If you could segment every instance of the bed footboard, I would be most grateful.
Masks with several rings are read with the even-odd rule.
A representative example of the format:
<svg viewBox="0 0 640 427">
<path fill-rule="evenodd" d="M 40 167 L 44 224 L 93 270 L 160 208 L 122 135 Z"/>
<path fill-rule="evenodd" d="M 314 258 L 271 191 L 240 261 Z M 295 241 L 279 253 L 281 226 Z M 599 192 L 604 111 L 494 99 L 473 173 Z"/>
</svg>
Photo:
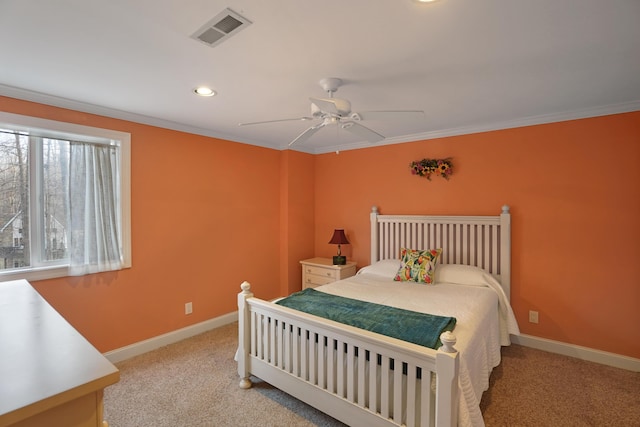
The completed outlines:
<svg viewBox="0 0 640 427">
<path fill-rule="evenodd" d="M 324 319 L 254 298 L 247 281 L 241 284 L 242 291 L 238 296 L 239 322 L 239 345 L 237 357 L 241 388 L 251 388 L 250 375 L 257 377 L 343 422 L 353 426 L 453 426 L 457 425 L 459 356 L 454 347 L 455 337 L 449 331 L 441 335 L 443 346 L 437 351 Z"/>
</svg>

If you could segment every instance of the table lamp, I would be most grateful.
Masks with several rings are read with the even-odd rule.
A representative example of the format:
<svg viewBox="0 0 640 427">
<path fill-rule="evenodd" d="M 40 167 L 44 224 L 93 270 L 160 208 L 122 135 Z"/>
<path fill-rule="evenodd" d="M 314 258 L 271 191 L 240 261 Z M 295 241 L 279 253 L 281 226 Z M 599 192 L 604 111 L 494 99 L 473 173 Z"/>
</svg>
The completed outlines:
<svg viewBox="0 0 640 427">
<path fill-rule="evenodd" d="M 350 244 L 345 234 L 343 229 L 335 229 L 332 237 L 329 243 L 338 245 L 337 256 L 333 256 L 333 265 L 346 265 L 346 256 L 341 256 L 341 244 Z"/>
</svg>

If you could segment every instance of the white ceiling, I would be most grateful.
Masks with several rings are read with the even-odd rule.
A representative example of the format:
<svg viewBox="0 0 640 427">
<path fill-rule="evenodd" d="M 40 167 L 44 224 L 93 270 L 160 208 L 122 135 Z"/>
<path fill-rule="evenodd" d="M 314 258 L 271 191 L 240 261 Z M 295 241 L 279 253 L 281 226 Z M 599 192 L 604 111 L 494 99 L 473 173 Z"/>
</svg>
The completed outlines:
<svg viewBox="0 0 640 427">
<path fill-rule="evenodd" d="M 621 112 L 640 110 L 640 0 L 444 0 L 424 5 L 411 0 L 115 0 L 0 0 L 0 94 L 262 146 L 281 149 L 314 122 L 296 121 L 239 127 L 237 123 L 306 116 L 310 115 L 309 97 L 325 97 L 317 81 L 324 77 L 338 77 L 346 81 L 335 96 L 350 99 L 353 110 L 425 110 L 425 119 L 414 121 L 364 121 L 366 125 L 387 137 L 383 144 Z M 190 38 L 196 30 L 227 7 L 249 19 L 253 23 L 214 48 Z M 323 129 L 294 149 L 314 153 L 370 146 L 335 126 Z M 200 98 L 191 92 L 197 85 L 209 85 L 219 93 L 216 97 Z"/>
</svg>

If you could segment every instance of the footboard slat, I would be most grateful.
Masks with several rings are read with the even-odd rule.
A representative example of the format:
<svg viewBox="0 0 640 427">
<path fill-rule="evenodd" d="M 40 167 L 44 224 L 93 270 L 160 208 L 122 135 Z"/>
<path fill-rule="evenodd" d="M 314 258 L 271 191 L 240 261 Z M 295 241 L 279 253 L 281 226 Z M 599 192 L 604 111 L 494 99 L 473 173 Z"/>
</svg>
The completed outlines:
<svg viewBox="0 0 640 427">
<path fill-rule="evenodd" d="M 337 345 L 337 383 L 336 394 L 340 397 L 345 397 L 345 367 L 344 350 L 344 342 L 338 340 Z"/>
<path fill-rule="evenodd" d="M 425 381 L 421 381 L 420 388 L 420 405 L 418 405 L 420 412 L 417 416 L 419 415 L 420 419 L 424 421 L 425 425 L 431 425 L 429 421 L 433 419 L 433 415 L 435 402 L 432 402 L 430 390 L 431 384 L 431 374 L 424 371 L 422 373 L 422 378 L 427 380 Z"/>
<path fill-rule="evenodd" d="M 251 313 L 249 318 L 250 324 L 251 322 L 250 341 L 250 346 L 249 350 L 250 354 L 255 354 L 257 347 L 256 342 L 258 334 L 259 335 L 257 331 L 256 318 L 257 314 L 255 313 Z"/>
<path fill-rule="evenodd" d="M 318 368 L 317 373 L 317 386 L 325 390 L 326 386 L 325 364 L 326 362 L 325 352 L 326 346 L 325 341 L 326 337 L 323 335 L 318 335 L 317 351 L 317 364 Z"/>
<path fill-rule="evenodd" d="M 403 366 L 402 362 L 396 361 L 395 369 L 393 371 L 393 391 L 394 395 L 393 402 L 393 418 L 396 423 L 402 424 L 403 408 L 403 404 L 404 400 L 403 398 L 404 391 L 402 386 L 403 376 Z"/>
<path fill-rule="evenodd" d="M 327 349 L 327 390 L 332 393 L 336 393 L 336 368 L 335 359 L 336 355 L 337 341 L 332 338 L 328 344 Z"/>
<path fill-rule="evenodd" d="M 389 393 L 390 391 L 389 384 L 390 358 L 384 354 L 381 359 L 381 388 L 382 392 L 381 395 L 380 414 L 385 418 L 389 418 Z"/>
<path fill-rule="evenodd" d="M 412 402 L 416 401 L 416 391 L 417 369 L 414 364 L 408 364 L 407 369 L 407 402 Z M 407 408 L 406 419 L 406 423 L 409 427 L 415 425 L 416 421 L 416 413 L 415 408 Z"/>
<path fill-rule="evenodd" d="M 249 376 L 253 375 L 264 380 L 348 424 L 356 426 L 391 426 L 424 427 L 438 424 L 439 411 L 446 425 L 456 418 L 451 399 L 457 395 L 458 352 L 444 353 L 366 331 L 354 328 L 254 298 L 250 292 L 239 294 L 239 329 L 238 368 L 242 387 L 250 386 Z M 437 385 L 432 393 L 432 376 L 439 369 Z"/>
<path fill-rule="evenodd" d="M 357 368 L 357 387 L 357 394 L 358 398 L 357 402 L 360 407 L 366 407 L 365 391 L 366 389 L 366 353 L 367 353 L 364 349 L 358 348 L 359 356 L 364 356 L 357 358 L 358 365 Z"/>
<path fill-rule="evenodd" d="M 299 327 L 293 325 L 293 340 L 291 344 L 292 358 L 292 369 L 291 373 L 296 376 L 300 376 L 300 366 L 299 361 L 300 357 L 301 337 L 300 338 L 301 331 Z"/>
<path fill-rule="evenodd" d="M 356 402 L 355 395 L 355 386 L 356 376 L 357 370 L 354 369 L 355 365 L 355 361 L 354 346 L 347 344 L 347 363 L 348 367 L 351 367 L 347 376 L 347 393 L 346 397 L 348 401 L 352 402 Z"/>
<path fill-rule="evenodd" d="M 371 351 L 369 359 L 369 373 L 368 377 L 369 389 L 369 395 L 368 404 L 371 411 L 375 413 L 379 413 L 380 407 L 378 403 L 380 398 L 379 388 L 377 387 L 378 369 L 378 363 L 371 363 L 371 361 L 377 361 L 380 355 L 376 352 Z"/>
<path fill-rule="evenodd" d="M 276 336 L 275 335 L 276 343 L 276 352 L 275 350 L 276 357 L 276 361 L 275 363 L 277 367 L 281 369 L 285 368 L 284 358 L 287 353 L 284 352 L 284 344 L 285 329 L 286 325 L 285 325 L 280 321 L 276 321 Z"/>
<path fill-rule="evenodd" d="M 269 363 L 274 364 L 275 366 L 276 354 L 276 342 L 274 337 L 276 332 L 276 320 L 272 319 L 269 323 L 269 327 L 268 338 L 267 338 L 269 350 L 267 352 L 269 355 Z"/>
<path fill-rule="evenodd" d="M 286 329 L 284 332 L 284 354 L 283 367 L 287 372 L 291 372 L 291 360 L 292 356 L 291 351 L 291 342 L 292 338 L 291 329 L 291 325 L 285 325 Z"/>
<path fill-rule="evenodd" d="M 318 335 L 310 331 L 309 336 L 310 340 L 309 341 L 309 382 L 314 385 L 318 384 L 317 383 L 317 345 Z"/>
<path fill-rule="evenodd" d="M 309 381 L 309 368 L 308 361 L 309 363 L 308 352 L 308 333 L 305 329 L 301 328 L 300 331 L 300 338 L 301 342 L 300 347 L 300 378 L 305 381 Z"/>
</svg>

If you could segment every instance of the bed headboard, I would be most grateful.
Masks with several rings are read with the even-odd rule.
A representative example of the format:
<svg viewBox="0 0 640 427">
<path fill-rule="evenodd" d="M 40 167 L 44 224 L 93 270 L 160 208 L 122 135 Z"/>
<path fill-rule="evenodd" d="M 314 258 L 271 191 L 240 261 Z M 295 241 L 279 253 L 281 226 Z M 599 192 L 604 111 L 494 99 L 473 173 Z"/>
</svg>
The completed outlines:
<svg viewBox="0 0 640 427">
<path fill-rule="evenodd" d="M 498 278 L 508 298 L 510 298 L 511 256 L 511 234 L 509 206 L 504 205 L 500 215 L 494 216 L 430 216 L 408 215 L 380 215 L 376 206 L 371 209 L 371 263 L 381 260 L 399 258 L 400 248 L 404 247 L 414 249 L 431 249 L 442 248 L 443 251 L 439 262 L 447 264 L 464 264 L 480 267 Z"/>
</svg>

